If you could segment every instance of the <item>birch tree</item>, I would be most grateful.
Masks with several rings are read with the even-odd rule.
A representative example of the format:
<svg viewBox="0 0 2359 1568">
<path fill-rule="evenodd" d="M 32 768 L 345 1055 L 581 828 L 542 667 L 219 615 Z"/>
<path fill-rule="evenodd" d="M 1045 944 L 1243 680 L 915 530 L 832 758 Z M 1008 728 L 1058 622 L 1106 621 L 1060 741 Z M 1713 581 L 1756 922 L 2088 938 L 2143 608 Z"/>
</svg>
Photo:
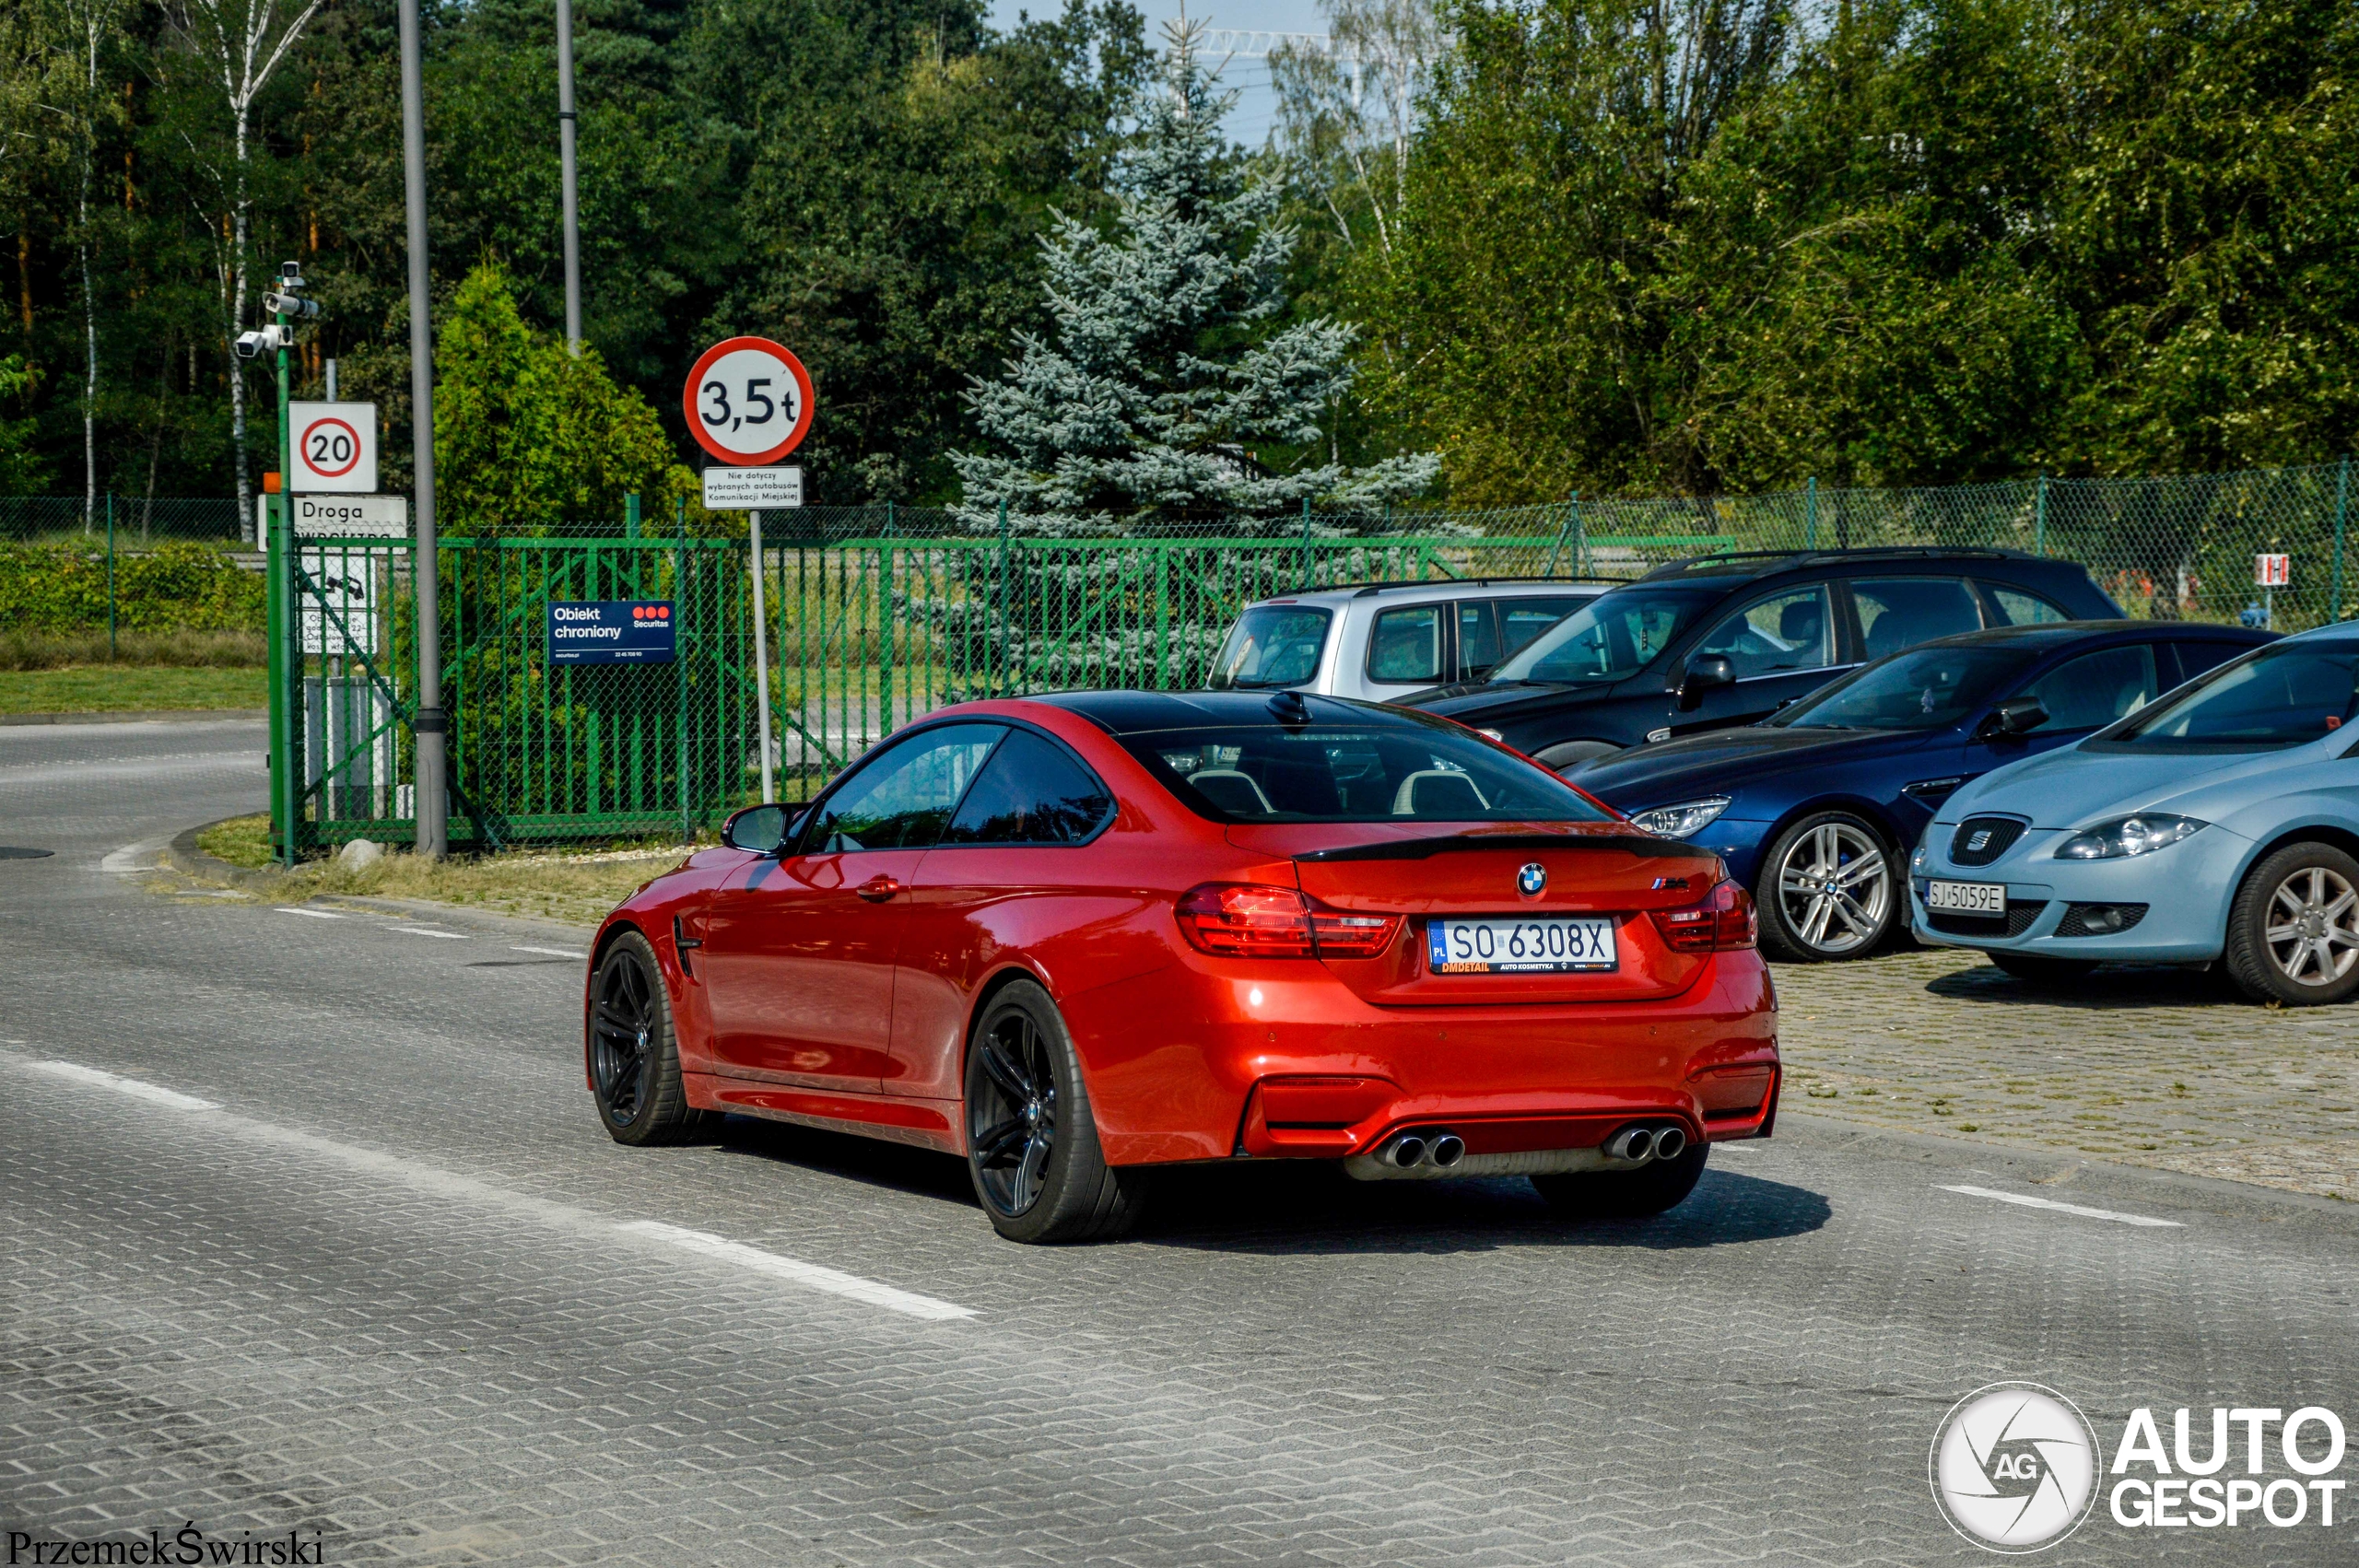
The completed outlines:
<svg viewBox="0 0 2359 1568">
<path fill-rule="evenodd" d="M 1271 53 L 1270 66 L 1278 101 L 1277 141 L 1296 166 L 1297 176 L 1326 211 L 1344 246 L 1356 249 L 1366 231 L 1388 255 L 1394 249 L 1419 99 L 1448 43 L 1431 0 L 1321 0 L 1331 30 L 1326 47 L 1287 41 Z"/>
<path fill-rule="evenodd" d="M 237 498 L 242 528 L 252 528 L 252 482 L 247 464 L 247 394 L 242 371 L 234 357 L 234 340 L 241 330 L 250 289 L 252 208 L 250 177 L 257 101 L 320 9 L 323 0 L 311 0 L 297 10 L 292 0 L 175 0 L 171 18 L 183 44 L 228 117 L 231 155 L 228 170 L 214 170 L 227 206 L 229 230 L 220 270 L 223 350 L 229 359 L 232 439 Z"/>
</svg>

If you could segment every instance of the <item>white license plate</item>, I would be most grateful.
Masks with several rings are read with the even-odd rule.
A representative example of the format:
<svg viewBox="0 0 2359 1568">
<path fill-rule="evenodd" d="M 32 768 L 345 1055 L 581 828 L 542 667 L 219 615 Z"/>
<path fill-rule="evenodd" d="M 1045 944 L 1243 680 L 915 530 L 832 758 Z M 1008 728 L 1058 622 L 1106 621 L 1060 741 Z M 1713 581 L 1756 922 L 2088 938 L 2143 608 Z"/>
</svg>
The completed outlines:
<svg viewBox="0 0 2359 1568">
<path fill-rule="evenodd" d="M 1964 883 L 1935 880 L 1929 882 L 1925 901 L 1928 909 L 2002 918 L 2006 915 L 2006 886 L 2002 883 Z"/>
<path fill-rule="evenodd" d="M 1614 970 L 1617 965 L 1614 922 L 1609 919 L 1543 918 L 1520 919 L 1438 918 L 1427 921 L 1429 971 L 1438 974 L 1537 974 Z"/>
</svg>

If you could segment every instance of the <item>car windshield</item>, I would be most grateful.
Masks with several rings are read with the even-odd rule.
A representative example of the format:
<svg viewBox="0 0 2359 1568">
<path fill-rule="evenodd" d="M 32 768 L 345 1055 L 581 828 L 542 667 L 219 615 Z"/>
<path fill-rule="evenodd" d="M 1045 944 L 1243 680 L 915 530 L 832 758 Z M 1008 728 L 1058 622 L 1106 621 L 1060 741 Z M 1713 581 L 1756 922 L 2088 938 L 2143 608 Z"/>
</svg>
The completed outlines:
<svg viewBox="0 0 2359 1568">
<path fill-rule="evenodd" d="M 2359 641 L 2340 638 L 2330 640 L 2299 639 L 2275 643 L 2217 669 L 2173 698 L 2136 713 L 2094 738 L 2093 746 L 2165 750 L 2265 750 L 2300 745 L 2339 730 L 2359 716 Z"/>
<path fill-rule="evenodd" d="M 1498 666 L 1489 678 L 1494 682 L 1587 683 L 1614 681 L 1637 673 L 1654 660 L 1673 638 L 1723 595 L 1696 591 L 1635 586 L 1608 591 L 1570 614 Z"/>
<path fill-rule="evenodd" d="M 1259 689 L 1291 686 L 1311 682 L 1318 676 L 1331 617 L 1328 610 L 1298 605 L 1260 605 L 1248 608 L 1230 631 L 1206 683 L 1211 689 Z"/>
<path fill-rule="evenodd" d="M 1766 722 L 1775 726 L 1890 731 L 1930 731 L 1956 725 L 1980 708 L 2031 662 L 2034 655 L 2025 650 L 1980 647 L 1929 647 L 1905 651 L 1871 664 L 1804 698 Z"/>
<path fill-rule="evenodd" d="M 1200 814 L 1220 822 L 1367 823 L 1406 821 L 1602 822 L 1611 815 L 1546 770 L 1442 724 L 1310 724 L 1295 727 L 1269 724 L 1213 726 L 1140 732 L 1122 737 L 1122 743 L 1179 798 Z"/>
</svg>

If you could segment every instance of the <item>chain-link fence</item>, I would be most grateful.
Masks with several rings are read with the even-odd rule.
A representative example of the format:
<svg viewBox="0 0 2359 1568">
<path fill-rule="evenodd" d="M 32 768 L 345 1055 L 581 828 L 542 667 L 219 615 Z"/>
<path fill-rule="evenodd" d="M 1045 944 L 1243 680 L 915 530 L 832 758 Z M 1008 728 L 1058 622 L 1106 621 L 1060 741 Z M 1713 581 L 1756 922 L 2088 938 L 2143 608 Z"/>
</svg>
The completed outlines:
<svg viewBox="0 0 2359 1568">
<path fill-rule="evenodd" d="M 1665 500 L 1590 499 L 1494 511 L 1410 509 L 1027 532 L 992 514 L 888 506 L 766 512 L 763 560 L 775 756 L 787 799 L 813 791 L 877 740 L 927 711 L 969 696 L 1094 686 L 1198 686 L 1233 617 L 1251 600 L 1306 589 L 1380 581 L 1567 576 L 1627 580 L 1667 560 L 1719 552 L 1908 545 L 2006 547 L 2081 561 L 2130 615 L 2161 619 L 2259 620 L 2297 631 L 2345 614 L 2350 465 L 2331 466 L 2164 480 L 2032 481 L 1916 491 L 1804 489 L 1760 497 Z M 446 539 L 440 570 L 453 841 L 476 843 L 699 830 L 757 791 L 752 590 L 745 517 L 685 507 L 669 519 L 587 522 L 546 538 Z M 408 835 L 415 638 L 409 547 L 354 539 L 299 543 L 276 690 L 300 722 L 296 847 Z M 595 601 L 668 602 L 677 618 L 677 657 L 669 664 L 564 665 L 550 653 L 549 605 Z M 2255 587 L 2257 556 L 2287 556 L 2283 587 Z"/>
<path fill-rule="evenodd" d="M 0 543 L 98 544 L 111 532 L 118 548 L 135 549 L 169 540 L 185 540 L 232 546 L 250 541 L 253 531 L 233 497 L 172 497 L 103 494 L 88 506 L 82 497 L 0 497 Z"/>
</svg>

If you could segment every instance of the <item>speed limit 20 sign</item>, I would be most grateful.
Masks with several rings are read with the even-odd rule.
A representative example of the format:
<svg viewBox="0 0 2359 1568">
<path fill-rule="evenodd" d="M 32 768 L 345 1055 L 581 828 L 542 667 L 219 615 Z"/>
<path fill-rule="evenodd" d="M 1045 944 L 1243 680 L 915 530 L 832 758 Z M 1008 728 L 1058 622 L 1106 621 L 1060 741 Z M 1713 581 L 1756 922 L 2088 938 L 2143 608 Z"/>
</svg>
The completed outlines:
<svg viewBox="0 0 2359 1568">
<path fill-rule="evenodd" d="M 698 443 L 721 463 L 734 467 L 757 467 L 774 462 L 791 452 L 805 436 L 812 419 L 813 393 L 809 374 L 794 355 L 779 344 L 758 337 L 734 337 L 712 346 L 697 361 L 684 391 L 685 421 Z"/>
<path fill-rule="evenodd" d="M 297 494 L 374 494 L 378 485 L 377 405 L 372 403 L 297 403 L 288 405 L 292 435 L 292 470 L 288 490 Z"/>
</svg>

